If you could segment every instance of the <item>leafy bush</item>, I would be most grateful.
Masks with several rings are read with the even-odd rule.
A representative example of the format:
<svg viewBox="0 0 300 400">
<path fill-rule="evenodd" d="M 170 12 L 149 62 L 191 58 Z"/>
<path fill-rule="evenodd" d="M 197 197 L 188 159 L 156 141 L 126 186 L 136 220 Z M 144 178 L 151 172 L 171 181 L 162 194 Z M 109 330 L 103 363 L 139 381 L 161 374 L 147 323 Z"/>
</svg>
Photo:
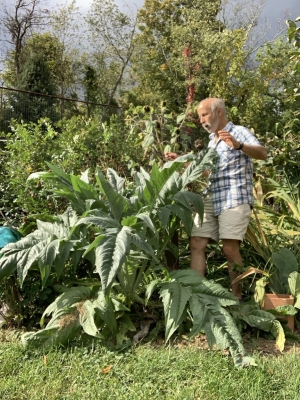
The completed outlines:
<svg viewBox="0 0 300 400">
<path fill-rule="evenodd" d="M 247 356 L 242 344 L 242 338 L 233 318 L 225 307 L 232 305 L 236 305 L 237 301 L 236 297 L 231 293 L 226 290 L 220 285 L 207 280 L 196 271 L 190 270 L 175 271 L 170 274 L 171 281 L 162 283 L 160 292 L 163 299 L 166 323 L 166 340 L 169 340 L 172 335 L 186 317 L 187 309 L 189 309 L 193 320 L 193 327 L 190 333 L 192 337 L 201 331 L 205 331 L 208 342 L 211 348 L 215 345 L 220 349 L 224 349 L 229 348 L 236 366 L 241 367 L 248 365 L 253 361 Z"/>
<path fill-rule="evenodd" d="M 55 344 L 65 344 L 82 331 L 86 334 L 102 339 L 110 339 L 121 345 L 128 339 L 127 332 L 136 328 L 130 317 L 130 308 L 139 302 L 145 306 L 156 287 L 161 286 L 167 323 L 166 337 L 168 341 L 181 319 L 181 315 L 174 321 L 171 331 L 168 327 L 172 309 L 185 306 L 180 298 L 172 297 L 166 300 L 166 290 L 172 293 L 171 285 L 181 283 L 162 283 L 166 280 L 173 279 L 173 275 L 166 275 L 165 251 L 169 250 L 178 257 L 178 250 L 171 242 L 172 236 L 181 223 L 189 236 L 191 230 L 193 209 L 203 216 L 203 203 L 200 195 L 184 190 L 189 183 L 198 178 L 202 171 L 212 166 L 217 154 L 212 149 L 192 161 L 182 175 L 178 171 L 192 156 L 184 156 L 160 169 L 154 164 L 150 175 L 142 169 L 135 174 L 135 184 L 125 182 L 113 169 L 108 169 L 108 181 L 98 167 L 96 171 L 96 185 L 90 184 L 87 172 L 80 178 L 66 173 L 49 163 L 52 172 L 33 173 L 30 179 L 52 180 L 56 188 L 54 194 L 68 199 L 71 205 L 63 214 L 53 218 L 51 222 L 37 220 L 37 229 L 15 244 L 9 244 L 3 250 L 3 256 L 0 261 L 0 279 L 8 276 L 16 270 L 21 283 L 25 280 L 30 269 L 39 268 L 44 288 L 50 275 L 58 279 L 65 273 L 66 265 L 71 264 L 70 278 L 54 288 L 62 294 L 46 308 L 41 321 L 42 327 L 46 317 L 52 316 L 45 328 L 37 332 L 29 332 L 23 336 L 24 343 L 36 345 L 46 348 Z M 202 329 L 200 314 L 208 307 L 211 313 L 203 315 L 206 330 L 220 330 L 224 333 L 222 344 L 231 348 L 236 364 L 240 366 L 251 362 L 244 355 L 240 337 L 229 314 L 219 307 L 237 302 L 234 296 L 219 286 L 199 278 L 196 283 L 187 284 L 186 290 L 196 290 L 191 310 L 194 317 L 194 333 Z M 90 266 L 87 273 L 80 275 L 79 260 L 85 260 Z M 156 269 L 158 278 L 148 285 L 147 278 Z M 194 273 L 188 270 L 186 276 Z M 193 275 L 189 279 L 196 280 Z"/>
<path fill-rule="evenodd" d="M 0 209 L 10 225 L 20 227 L 23 222 L 23 218 L 33 214 L 54 213 L 61 212 L 65 209 L 66 203 L 49 196 L 50 185 L 42 181 L 26 181 L 28 176 L 34 171 L 44 170 L 46 166 L 45 162 L 52 162 L 69 173 L 79 174 L 88 168 L 98 165 L 104 169 L 110 167 L 126 176 L 130 176 L 130 170 L 140 159 L 140 154 L 138 148 L 134 146 L 134 140 L 125 130 L 121 119 L 112 116 L 109 123 L 101 123 L 95 119 L 87 120 L 82 117 L 74 117 L 68 120 L 63 120 L 54 126 L 48 119 L 41 119 L 38 123 L 14 124 L 13 133 L 7 135 L 6 147 L 2 151 L 1 177 L 0 190 L 1 198 Z"/>
</svg>

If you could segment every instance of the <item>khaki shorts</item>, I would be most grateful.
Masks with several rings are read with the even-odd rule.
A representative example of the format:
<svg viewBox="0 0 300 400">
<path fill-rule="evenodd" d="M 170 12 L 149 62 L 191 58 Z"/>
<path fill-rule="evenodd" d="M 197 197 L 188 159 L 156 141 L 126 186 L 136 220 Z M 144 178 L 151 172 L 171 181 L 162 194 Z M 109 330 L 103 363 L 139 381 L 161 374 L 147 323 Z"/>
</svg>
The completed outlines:
<svg viewBox="0 0 300 400">
<path fill-rule="evenodd" d="M 214 216 L 211 195 L 204 198 L 204 213 L 202 226 L 198 213 L 196 214 L 192 231 L 191 236 L 195 236 L 209 238 L 216 242 L 217 242 L 221 239 L 232 239 L 242 241 L 246 233 L 248 225 L 250 221 L 252 211 L 249 204 L 243 204 L 231 209 L 227 209 L 217 216 Z"/>
</svg>

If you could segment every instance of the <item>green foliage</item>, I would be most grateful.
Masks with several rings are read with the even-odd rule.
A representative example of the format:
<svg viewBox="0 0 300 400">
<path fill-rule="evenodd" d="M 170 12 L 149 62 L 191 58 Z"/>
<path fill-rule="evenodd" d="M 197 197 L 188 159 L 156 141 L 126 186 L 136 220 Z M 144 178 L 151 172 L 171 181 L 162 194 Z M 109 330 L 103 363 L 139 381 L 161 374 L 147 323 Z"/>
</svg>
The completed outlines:
<svg viewBox="0 0 300 400">
<path fill-rule="evenodd" d="M 93 1 L 86 19 L 88 26 L 89 43 L 91 50 L 89 60 L 89 66 L 95 73 L 92 81 L 85 80 L 85 85 L 87 90 L 87 94 L 91 95 L 91 89 L 97 97 L 98 102 L 104 102 L 110 104 L 116 99 L 120 92 L 126 88 L 128 80 L 126 79 L 134 47 L 134 42 L 133 40 L 136 28 L 136 14 L 131 10 L 130 5 L 124 6 L 122 12 L 120 7 L 113 0 L 102 0 L 98 1 Z"/>
<path fill-rule="evenodd" d="M 285 340 L 285 331 L 291 333 L 289 328 L 282 324 L 282 317 L 296 315 L 300 305 L 300 276 L 298 263 L 294 254 L 288 248 L 282 248 L 277 252 L 273 252 L 271 257 L 273 264 L 268 272 L 251 267 L 238 277 L 236 281 L 243 279 L 252 274 L 264 274 L 263 278 L 258 279 L 255 284 L 254 298 L 255 304 L 249 303 L 233 311 L 234 318 L 237 319 L 239 326 L 243 320 L 252 327 L 260 329 L 266 332 L 270 332 L 276 339 L 276 345 L 279 350 L 283 352 Z M 294 306 L 290 305 L 277 307 L 274 309 L 269 309 L 265 311 L 260 309 L 263 305 L 266 289 L 267 285 L 273 293 L 277 294 L 292 295 L 295 300 Z"/>
<path fill-rule="evenodd" d="M 270 332 L 276 340 L 276 346 L 278 350 L 283 351 L 285 342 L 285 335 L 284 330 L 281 324 L 272 313 L 273 310 L 264 311 L 259 309 L 254 305 L 250 304 L 246 304 L 239 309 L 234 311 L 233 315 L 239 322 L 243 321 L 253 328 L 256 328 L 266 332 Z M 285 312 L 281 312 L 277 308 L 277 315 L 287 315 Z M 292 313 L 287 314 L 292 315 Z"/>
<path fill-rule="evenodd" d="M 138 84 L 132 91 L 135 97 L 135 104 L 149 104 L 156 107 L 162 100 L 167 102 L 174 111 L 186 106 L 189 85 L 192 89 L 197 98 L 207 97 L 209 93 L 206 82 L 210 69 L 211 58 L 216 54 L 216 49 L 211 46 L 215 34 L 222 28 L 222 24 L 218 21 L 216 17 L 220 8 L 220 1 L 185 1 L 187 2 L 165 0 L 161 1 L 147 1 L 140 9 L 138 15 L 138 26 L 140 31 L 136 38 L 136 48 L 133 60 L 133 72 Z"/>
<path fill-rule="evenodd" d="M 51 154 L 55 154 L 58 144 L 57 139 L 57 133 L 49 121 L 50 120 L 42 119 L 36 124 L 32 123 L 28 124 L 16 124 L 13 133 L 7 135 L 6 147 L 2 152 L 3 163 L 1 169 L 1 208 L 8 222 L 12 226 L 21 226 L 22 220 L 27 214 L 44 213 L 49 207 L 49 202 L 47 190 L 38 183 L 26 185 L 26 179 L 34 169 L 39 170 L 44 169 L 45 161 L 51 161 Z"/>
<path fill-rule="evenodd" d="M 225 307 L 236 304 L 238 301 L 235 296 L 221 286 L 202 277 L 197 271 L 191 270 L 175 271 L 170 274 L 170 282 L 162 283 L 160 293 L 163 300 L 166 323 L 166 329 L 165 333 L 167 342 L 186 316 L 187 310 L 189 309 L 193 323 L 193 327 L 190 334 L 192 337 L 203 330 L 205 332 L 210 348 L 215 345 L 222 350 L 229 348 L 235 364 L 238 367 L 244 367 L 253 363 L 253 359 L 247 357 L 242 344 L 242 339 L 234 321 Z"/>
<path fill-rule="evenodd" d="M 286 174 L 284 181 L 283 179 L 280 183 L 270 179 L 269 181 L 271 185 L 270 190 L 266 195 L 266 198 L 274 200 L 273 205 L 273 209 L 275 213 L 281 214 L 281 217 L 277 219 L 277 223 L 278 229 L 281 233 L 291 236 L 297 237 L 299 232 L 300 214 L 300 190 L 299 183 L 295 184 L 293 182 L 293 177 L 287 176 Z"/>
<path fill-rule="evenodd" d="M 21 284 L 22 285 L 29 269 L 34 265 L 38 266 L 40 270 L 43 286 L 45 284 L 50 273 L 51 267 L 54 266 L 58 277 L 59 277 L 73 247 L 73 242 L 79 241 L 78 234 L 72 236 L 72 229 L 78 219 L 72 210 L 68 210 L 61 216 L 57 217 L 57 221 L 50 223 L 37 220 L 37 230 L 23 238 L 13 246 L 13 243 L 7 245 L 2 249 L 3 257 L 3 263 L 0 275 L 0 279 L 11 274 L 16 270 Z"/>
<path fill-rule="evenodd" d="M 227 101 L 228 115 L 234 122 L 252 127 L 268 148 L 268 161 L 256 163 L 257 214 L 247 233 L 248 244 L 242 245 L 246 266 L 255 265 L 265 272 L 271 289 L 277 292 L 291 292 L 296 298 L 295 308 L 299 305 L 299 276 L 297 260 L 299 253 L 299 140 L 298 136 L 299 36 L 298 20 L 288 22 L 288 44 L 283 40 L 266 43 L 257 54 L 255 68 L 249 67 L 245 44 L 249 33 L 244 29 L 228 29 L 217 20 L 219 2 L 173 2 L 168 0 L 146 2 L 139 14 L 140 31 L 134 44 L 135 20 L 122 12 L 110 1 L 95 3 L 89 16 L 90 25 L 100 40 L 92 57 L 76 64 L 57 37 L 49 35 L 37 35 L 27 41 L 21 55 L 24 61 L 19 83 L 23 88 L 53 94 L 58 86 L 66 94 L 74 82 L 74 71 L 85 65 L 83 82 L 86 98 L 93 101 L 110 102 L 121 93 L 122 83 L 135 45 L 138 52 L 133 67 L 134 89 L 122 97 L 123 103 L 148 104 L 152 106 L 128 107 L 125 127 L 122 118 L 111 116 L 108 120 L 108 112 L 88 120 L 80 116 L 60 121 L 55 126 L 44 118 L 33 124 L 42 113 L 39 107 L 31 107 L 30 123 L 14 124 L 13 133 L 7 136 L 7 147 L 1 150 L 1 213 L 8 223 L 18 227 L 26 214 L 37 214 L 38 221 L 26 227 L 30 233 L 18 244 L 6 246 L 0 264 L 1 288 L 6 294 L 11 286 L 18 295 L 10 296 L 21 316 L 28 307 L 27 320 L 34 314 L 32 306 L 39 309 L 54 298 L 54 289 L 61 294 L 45 312 L 42 322 L 48 323 L 44 329 L 23 337 L 26 344 L 35 343 L 44 348 L 67 343 L 80 332 L 96 338 L 109 338 L 122 347 L 130 336 L 127 332 L 135 329 L 131 312 L 138 305 L 151 304 L 150 297 L 160 286 L 166 315 L 166 335 L 167 341 L 187 317 L 193 321 L 192 335 L 204 329 L 211 346 L 229 347 L 234 357 L 240 352 L 240 337 L 224 304 L 225 290 L 203 279 L 193 286 L 178 273 L 166 274 L 166 252 L 171 252 L 176 259 L 182 250 L 170 240 L 178 230 L 187 239 L 191 230 L 193 211 L 203 212 L 202 197 L 188 190 L 195 183 L 207 163 L 213 164 L 213 154 L 188 155 L 162 167 L 164 151 L 188 152 L 192 149 L 193 135 L 198 135 L 193 106 L 178 115 L 171 110 L 182 110 L 192 94 L 200 99 L 209 96 L 221 96 Z M 275 316 L 256 309 L 242 311 L 241 323 L 273 333 L 281 350 L 284 339 L 282 328 Z M 260 295 L 264 292 L 267 279 L 258 281 Z M 295 309 L 276 310 L 279 315 L 290 315 Z M 235 362 L 242 365 L 248 362 L 243 353 Z M 87 292 L 87 296 L 73 298 L 73 291 Z M 34 173 L 26 183 L 29 173 L 45 170 L 45 160 L 50 171 Z M 22 96 L 11 98 L 11 104 L 19 104 Z M 12 71 L 6 71 L 6 76 L 14 82 Z M 96 173 L 90 178 L 89 170 L 96 166 Z M 150 165 L 152 169 L 150 174 L 144 169 Z M 185 171 L 182 166 L 191 161 Z M 109 34 L 109 44 L 105 32 Z"/>
<path fill-rule="evenodd" d="M 270 177 L 278 183 L 278 184 L 283 183 L 284 186 L 288 186 L 291 184 L 297 184 L 299 177 L 298 165 L 300 161 L 299 156 L 299 149 L 298 124 L 298 119 L 293 115 L 289 115 L 290 121 L 284 126 L 278 123 L 276 125 L 274 132 L 267 132 L 264 142 L 268 150 L 268 158 L 266 162 L 260 164 L 257 169 L 257 173 L 265 178 L 266 176 Z M 292 108 L 289 112 L 293 113 Z M 268 190 L 270 188 L 266 185 Z"/>
<path fill-rule="evenodd" d="M 26 64 L 31 57 L 36 58 L 37 56 L 43 58 L 45 71 L 49 76 L 52 83 L 52 90 L 57 94 L 66 94 L 66 86 L 74 83 L 74 71 L 72 71 L 72 63 L 69 57 L 66 56 L 64 46 L 58 39 L 58 38 L 48 32 L 42 34 L 34 33 L 31 38 L 27 38 L 26 42 L 21 51 L 19 59 L 22 67 L 22 71 L 26 70 Z M 19 79 L 14 68 L 13 53 L 11 53 L 6 62 L 6 68 L 1 75 L 7 86 L 14 87 Z M 43 89 L 38 86 L 39 91 Z M 63 75 L 65 79 L 61 79 Z M 66 77 L 68 80 L 68 84 L 66 81 Z M 43 91 L 38 93 L 45 93 Z"/>
<path fill-rule="evenodd" d="M 57 125 L 53 125 L 48 119 L 42 119 L 36 124 L 32 123 L 26 124 L 14 124 L 14 133 L 7 135 L 6 147 L 2 151 L 1 181 L 0 185 L 1 195 L 1 209 L 10 225 L 20 227 L 24 214 L 38 214 L 62 212 L 66 203 L 49 197 L 49 186 L 42 181 L 25 181 L 32 171 L 40 171 L 45 169 L 45 162 L 51 162 L 70 173 L 77 174 L 98 164 L 103 170 L 109 166 L 128 177 L 130 168 L 139 163 L 141 156 L 137 145 L 131 145 L 134 141 L 134 133 L 128 134 L 122 123 L 122 118 L 112 117 L 109 123 L 101 123 L 96 119 L 90 120 L 80 116 L 60 121 Z"/>
<path fill-rule="evenodd" d="M 136 54 L 133 60 L 133 73 L 137 80 L 137 84 L 128 97 L 128 103 L 156 105 L 165 100 L 172 110 L 181 110 L 188 104 L 210 96 L 220 97 L 225 100 L 229 117 L 234 123 L 248 126 L 264 138 L 266 132 L 273 132 L 280 112 L 283 125 L 289 122 L 291 111 L 299 109 L 299 104 L 294 101 L 294 89 L 299 85 L 299 80 L 292 72 L 293 67 L 290 58 L 293 53 L 293 46 L 281 38 L 272 42 L 262 43 L 255 50 L 255 63 L 253 63 L 253 55 L 251 47 L 251 26 L 237 23 L 234 29 L 218 21 L 218 13 L 223 5 L 218 1 L 187 2 L 183 3 L 166 0 L 164 1 L 147 1 L 139 11 L 138 18 L 140 32 L 137 36 Z M 239 15 L 234 15 L 238 21 Z"/>
<path fill-rule="evenodd" d="M 98 118 L 88 119 L 81 117 L 74 117 L 70 119 L 61 120 L 58 125 L 59 135 L 58 134 L 59 152 L 52 153 L 51 162 L 70 173 L 79 174 L 89 168 L 94 168 L 97 164 L 101 169 L 105 170 L 109 167 L 114 169 L 125 176 L 129 175 L 130 168 L 138 163 L 141 158 L 138 146 L 134 143 L 135 137 L 124 127 L 123 116 L 112 115 L 108 122 L 101 122 Z"/>
<path fill-rule="evenodd" d="M 255 267 L 265 270 L 271 274 L 274 270 L 274 265 L 272 262 L 272 254 L 276 253 L 281 248 L 285 248 L 294 254 L 294 258 L 298 259 L 300 254 L 299 241 L 299 197 L 298 172 L 294 161 L 293 151 L 290 155 L 290 164 L 277 169 L 276 173 L 267 166 L 264 167 L 266 171 L 272 171 L 274 178 L 258 179 L 255 185 L 256 201 L 254 212 L 254 217 L 251 221 L 246 234 L 246 247 L 248 252 L 246 265 L 255 265 Z M 294 169 L 289 169 L 289 166 L 294 166 Z M 289 173 L 285 172 L 286 167 Z M 248 242 L 252 246 L 249 248 Z M 276 289 L 277 294 L 280 291 Z"/>
<path fill-rule="evenodd" d="M 273 252 L 272 257 L 273 263 L 275 264 L 276 268 L 275 272 L 271 274 L 269 283 L 271 290 L 275 293 L 291 294 L 295 300 L 294 308 L 300 308 L 300 277 L 298 260 L 295 256 L 289 249 L 285 248 L 281 248 L 278 252 Z"/>
<path fill-rule="evenodd" d="M 231 83 L 231 93 L 236 93 L 238 97 L 230 95 L 226 95 L 227 102 L 233 105 L 232 110 L 232 119 L 242 125 L 251 126 L 258 135 L 261 135 L 262 142 L 266 144 L 265 137 L 266 132 L 268 137 L 277 135 L 276 123 L 279 123 L 278 115 L 280 112 L 280 122 L 283 127 L 290 121 L 292 109 L 296 110 L 298 106 L 295 102 L 291 102 L 292 94 L 294 87 L 298 84 L 298 79 L 292 73 L 292 66 L 289 59 L 293 50 L 292 46 L 282 37 L 271 42 L 267 42 L 258 49 L 255 58 L 256 65 L 254 68 L 244 67 L 235 71 L 235 82 Z M 240 66 L 243 60 L 240 59 Z"/>
<path fill-rule="evenodd" d="M 25 342 L 47 347 L 60 342 L 65 343 L 72 339 L 74 334 L 81 326 L 85 333 L 97 337 L 101 335 L 112 336 L 121 343 L 127 339 L 126 332 L 135 328 L 126 312 L 136 301 L 144 303 L 140 295 L 146 291 L 144 280 L 155 268 L 164 269 L 166 249 L 170 251 L 177 257 L 178 250 L 171 246 L 171 239 L 182 221 L 187 234 L 192 230 L 192 211 L 203 214 L 203 203 L 200 196 L 184 190 L 189 183 L 198 178 L 202 171 L 214 162 L 216 153 L 212 150 L 201 154 L 191 162 L 187 170 L 182 175 L 178 172 L 186 161 L 192 160 L 190 155 L 166 164 L 161 170 L 154 164 L 150 175 L 142 169 L 135 174 L 135 186 L 129 184 L 112 169 L 107 170 L 108 180 L 97 167 L 96 171 L 96 186 L 89 182 L 87 173 L 79 177 L 69 174 L 48 163 L 51 172 L 33 173 L 29 180 L 41 178 L 52 182 L 54 186 L 54 194 L 67 199 L 73 208 L 69 207 L 65 213 L 46 221 L 37 220 L 37 229 L 15 244 L 5 245 L 0 263 L 1 279 L 17 271 L 21 286 L 30 269 L 39 269 L 43 287 L 50 276 L 54 276 L 58 281 L 65 272 L 66 265 L 71 264 L 69 281 L 72 288 L 60 297 L 45 311 L 45 315 L 52 313 L 52 317 L 45 329 L 25 336 Z M 89 271 L 93 270 L 99 277 L 98 279 L 88 274 L 91 290 L 89 299 L 77 298 L 77 290 L 86 294 L 85 283 L 86 273 L 82 278 L 80 272 L 80 262 L 83 258 L 90 266 Z M 65 317 L 69 322 L 65 325 Z"/>
<path fill-rule="evenodd" d="M 288 29 L 287 34 L 289 42 L 292 42 L 296 49 L 293 53 L 292 55 L 292 59 L 294 62 L 294 67 L 296 74 L 300 74 L 300 60 L 299 62 L 300 56 L 300 50 L 299 52 L 300 44 L 300 28 L 296 26 L 298 21 L 299 22 L 300 21 L 300 17 L 298 17 L 295 21 L 289 20 L 287 21 Z M 297 96 L 298 94 L 298 89 L 295 89 L 296 93 Z"/>
<path fill-rule="evenodd" d="M 264 268 L 269 264 L 272 254 L 278 251 L 278 248 L 285 247 L 294 253 L 296 257 L 299 257 L 299 219 L 300 215 L 299 210 L 299 191 L 298 182 L 296 176 L 298 176 L 284 172 L 276 175 L 276 180 L 270 178 L 266 179 L 263 187 L 259 182 L 256 184 L 257 196 L 257 202 L 262 205 L 255 207 L 255 218 L 247 231 L 246 238 L 251 244 L 262 259 L 260 265 L 256 263 L 256 267 Z M 264 188 L 267 193 L 262 193 Z"/>
<path fill-rule="evenodd" d="M 130 129 L 131 135 L 134 136 L 137 144 L 142 146 L 144 150 L 143 159 L 144 162 L 148 161 L 149 166 L 156 160 L 161 166 L 165 161 L 164 153 L 171 151 L 178 153 L 189 153 L 192 149 L 195 153 L 200 150 L 196 148 L 194 140 L 197 137 L 200 143 L 200 149 L 203 149 L 203 143 L 207 138 L 206 134 L 202 141 L 199 137 L 198 129 L 199 123 L 196 117 L 196 112 L 190 107 L 180 114 L 170 112 L 169 107 L 166 102 L 162 102 L 160 106 L 155 109 L 149 106 L 143 106 L 131 107 L 125 112 L 126 118 L 125 117 L 126 124 Z"/>
<path fill-rule="evenodd" d="M 23 335 L 22 338 L 23 344 L 27 344 L 45 349 L 48 349 L 54 346 L 67 344 L 70 340 L 74 339 L 79 332 L 81 326 L 84 326 L 87 331 L 87 322 L 88 313 L 84 309 L 85 300 L 91 297 L 91 290 L 85 286 L 76 288 L 65 289 L 65 292 L 58 297 L 49 307 L 47 307 L 42 317 L 41 324 L 42 326 L 45 316 L 52 315 L 52 317 L 48 323 L 46 328 L 36 332 L 29 332 Z M 85 316 L 84 322 L 81 318 L 82 324 L 79 321 L 79 315 Z"/>
<path fill-rule="evenodd" d="M 3 306 L 5 324 L 5 328 L 17 327 L 19 328 L 25 326 L 29 329 L 31 329 L 37 326 L 45 308 L 49 303 L 53 301 L 57 295 L 53 287 L 53 285 L 55 280 L 53 275 L 50 275 L 44 288 L 41 287 L 41 279 L 39 269 L 30 269 L 27 274 L 26 279 L 21 288 L 16 272 L 9 276 L 0 280 L 0 301 Z M 65 274 L 60 280 L 68 279 Z"/>
<path fill-rule="evenodd" d="M 29 95 L 24 93 L 16 92 L 9 92 L 9 103 L 16 113 L 14 118 L 28 122 L 36 122 L 43 117 L 48 117 L 55 121 L 57 120 L 57 116 L 55 108 L 56 100 L 51 96 L 56 94 L 55 87 L 53 83 L 48 65 L 43 54 L 41 53 L 37 53 L 29 56 L 24 64 L 20 75 L 17 82 L 17 89 L 43 94 L 47 96 L 36 96 L 32 94 Z"/>
<path fill-rule="evenodd" d="M 297 272 L 298 274 L 298 263 L 296 258 L 294 254 L 290 250 L 286 248 L 282 248 L 277 252 L 272 253 L 272 260 L 277 268 L 275 272 L 271 275 L 270 280 L 270 284 L 271 290 L 275 293 L 279 293 L 290 294 L 289 281 L 290 274 Z"/>
<path fill-rule="evenodd" d="M 105 99 L 99 99 L 99 91 L 98 89 L 96 79 L 97 81 L 97 74 L 96 70 L 93 66 L 89 65 L 85 65 L 84 70 L 84 76 L 83 80 L 85 87 L 85 99 L 86 101 L 95 103 L 98 101 L 102 101 Z M 88 116 L 90 116 L 92 111 L 96 108 L 94 104 L 89 104 L 88 107 Z"/>
</svg>

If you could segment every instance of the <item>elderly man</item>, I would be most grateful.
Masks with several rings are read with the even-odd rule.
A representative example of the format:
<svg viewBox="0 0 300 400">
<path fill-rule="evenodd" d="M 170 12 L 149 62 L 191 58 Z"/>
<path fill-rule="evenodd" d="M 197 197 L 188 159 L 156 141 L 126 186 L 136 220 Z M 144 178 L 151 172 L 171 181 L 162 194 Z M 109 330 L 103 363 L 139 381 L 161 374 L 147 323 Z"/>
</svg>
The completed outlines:
<svg viewBox="0 0 300 400">
<path fill-rule="evenodd" d="M 231 282 L 238 276 L 233 267 L 237 265 L 242 266 L 243 262 L 240 252 L 240 244 L 244 237 L 250 220 L 253 203 L 253 159 L 265 160 L 267 156 L 266 150 L 249 130 L 242 126 L 237 126 L 227 120 L 224 101 L 218 98 L 207 98 L 199 103 L 197 110 L 202 126 L 210 134 L 208 147 L 214 148 L 220 157 L 215 171 L 205 171 L 204 175 L 209 178 L 209 185 L 203 193 L 204 201 L 204 216 L 202 225 L 198 215 L 196 215 L 190 241 L 191 257 L 191 268 L 198 271 L 201 275 L 205 276 L 206 264 L 205 250 L 210 241 L 222 241 L 223 252 L 228 262 L 228 268 Z M 241 300 L 242 294 L 240 283 L 233 283 L 231 292 Z M 165 153 L 166 160 L 174 160 L 179 156 L 175 153 Z"/>
</svg>

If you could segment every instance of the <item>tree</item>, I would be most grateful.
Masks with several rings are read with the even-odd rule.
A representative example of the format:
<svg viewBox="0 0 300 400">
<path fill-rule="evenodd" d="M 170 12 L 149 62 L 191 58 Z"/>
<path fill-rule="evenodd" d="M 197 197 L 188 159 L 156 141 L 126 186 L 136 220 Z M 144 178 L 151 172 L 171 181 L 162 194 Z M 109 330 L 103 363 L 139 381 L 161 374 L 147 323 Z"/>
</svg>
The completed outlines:
<svg viewBox="0 0 300 400">
<path fill-rule="evenodd" d="M 29 57 L 34 54 L 43 54 L 44 60 L 45 60 L 52 84 L 54 87 L 54 92 L 57 96 L 64 97 L 73 97 L 77 98 L 78 94 L 76 89 L 80 89 L 80 85 L 78 82 L 80 75 L 81 61 L 78 57 L 76 60 L 76 53 L 72 54 L 72 48 L 66 49 L 64 44 L 59 40 L 58 35 L 54 35 L 49 32 L 41 34 L 34 34 L 33 37 L 28 40 L 22 51 L 21 55 L 22 63 Z M 66 108 L 68 107 L 62 99 L 59 103 L 61 116 L 63 115 Z"/>
<path fill-rule="evenodd" d="M 81 69 L 81 59 L 76 59 L 75 54 L 72 54 L 71 50 L 65 50 L 65 46 L 60 42 L 58 38 L 48 31 L 41 34 L 37 33 L 33 34 L 26 42 L 20 54 L 20 62 L 22 67 L 21 72 L 17 78 L 14 67 L 14 61 L 13 52 L 11 52 L 5 63 L 5 69 L 1 76 L 2 76 L 7 85 L 15 88 L 24 90 L 24 82 L 20 82 L 26 62 L 36 55 L 43 56 L 44 61 L 47 65 L 47 74 L 52 86 L 51 93 L 61 97 L 66 97 L 78 98 L 78 93 L 80 89 Z M 67 103 L 63 100 L 59 100 L 60 114 L 65 115 L 66 108 L 73 115 L 74 109 L 72 111 L 70 102 Z M 39 93 L 45 93 L 43 91 Z"/>
<path fill-rule="evenodd" d="M 49 10 L 41 8 L 43 4 L 43 0 L 31 0 L 27 1 L 23 0 L 16 0 L 15 4 L 11 8 L 4 6 L 3 17 L 2 22 L 7 34 L 10 34 L 10 39 L 6 39 L 13 51 L 14 57 L 14 65 L 17 77 L 21 71 L 21 66 L 20 55 L 28 37 L 30 37 L 34 31 L 43 28 L 47 23 L 47 17 Z"/>
<path fill-rule="evenodd" d="M 296 25 L 298 24 L 300 20 L 299 16 L 295 21 L 287 20 L 288 30 L 287 32 L 289 43 L 292 43 L 295 49 L 292 54 L 290 58 L 292 60 L 293 64 L 294 74 L 296 75 L 300 75 L 300 27 Z M 294 88 L 294 92 L 296 97 L 300 96 L 299 95 L 299 86 Z"/>
<path fill-rule="evenodd" d="M 240 79 L 235 91 L 240 94 L 240 102 L 235 104 L 242 116 L 239 122 L 242 124 L 251 122 L 252 127 L 259 133 L 274 131 L 276 124 L 280 122 L 283 126 L 289 120 L 292 115 L 293 110 L 299 109 L 299 99 L 293 99 L 294 89 L 299 84 L 299 77 L 293 74 L 293 66 L 290 58 L 293 52 L 293 47 L 287 42 L 285 38 L 280 38 L 272 42 L 268 42 L 258 50 L 255 60 L 256 64 L 252 71 L 246 70 Z"/>
<path fill-rule="evenodd" d="M 138 26 L 141 32 L 137 37 L 137 50 L 133 59 L 133 73 L 136 80 L 136 87 L 132 90 L 137 97 L 136 102 L 153 104 L 165 99 L 171 107 L 183 107 L 187 104 L 191 104 L 193 100 L 213 96 L 222 96 L 226 98 L 224 90 L 235 78 L 240 69 L 252 69 L 251 56 L 263 38 L 264 28 L 262 34 L 253 35 L 253 30 L 257 24 L 260 12 L 265 0 L 256 0 L 251 3 L 243 1 L 238 3 L 227 0 L 216 1 L 191 1 L 157 0 L 145 2 L 144 7 L 140 9 L 138 16 Z M 244 7 L 234 7 L 242 4 Z"/>
<path fill-rule="evenodd" d="M 55 95 L 55 86 L 51 78 L 51 74 L 44 56 L 41 52 L 40 54 L 34 54 L 28 58 L 24 65 L 21 73 L 19 77 L 19 81 L 18 86 L 20 90 L 31 92 L 30 94 L 20 92 L 14 93 L 9 95 L 9 100 L 12 107 L 14 109 L 15 117 L 19 119 L 21 117 L 24 122 L 37 122 L 40 117 L 48 117 L 55 121 L 57 118 L 55 107 L 56 99 L 50 96 Z M 46 96 L 36 96 L 34 93 L 44 94 Z"/>
<path fill-rule="evenodd" d="M 104 101 L 110 104 L 114 98 L 121 90 L 128 72 L 129 67 L 134 48 L 134 42 L 133 40 L 136 29 L 136 14 L 128 7 L 126 12 L 122 12 L 116 4 L 110 0 L 104 0 L 98 1 L 94 0 L 87 17 L 87 22 L 89 26 L 90 44 L 91 50 L 90 54 L 93 55 L 89 59 L 89 64 L 97 70 L 97 86 L 100 97 L 98 101 L 102 102 Z"/>
<path fill-rule="evenodd" d="M 52 38 L 54 38 L 60 46 L 55 59 L 56 66 L 55 73 L 55 81 L 57 82 L 59 95 L 63 97 L 67 96 L 74 97 L 78 97 L 78 92 L 82 90 L 81 79 L 85 56 L 82 50 L 88 45 L 82 42 L 82 33 L 84 30 L 84 18 L 76 5 L 75 0 L 72 0 L 70 3 L 59 7 L 52 11 L 49 17 L 49 26 Z"/>
<path fill-rule="evenodd" d="M 94 67 L 90 65 L 86 65 L 85 68 L 85 72 L 83 80 L 85 87 L 85 101 L 93 103 L 97 102 L 97 97 L 98 93 L 97 86 L 97 73 Z M 90 115 L 92 110 L 95 108 L 89 104 L 88 105 L 88 115 Z"/>
<path fill-rule="evenodd" d="M 220 0 L 200 1 L 158 0 L 152 1 L 146 0 L 144 6 L 138 12 L 138 25 L 140 32 L 136 39 L 136 50 L 133 62 L 133 72 L 137 84 L 133 91 L 137 94 L 140 102 L 154 104 L 165 99 L 172 109 L 184 106 L 196 93 L 197 97 L 206 97 L 208 93 L 205 77 L 209 69 L 212 55 L 206 48 L 215 33 L 222 32 L 223 26 L 217 19 L 217 15 L 220 9 Z"/>
</svg>

